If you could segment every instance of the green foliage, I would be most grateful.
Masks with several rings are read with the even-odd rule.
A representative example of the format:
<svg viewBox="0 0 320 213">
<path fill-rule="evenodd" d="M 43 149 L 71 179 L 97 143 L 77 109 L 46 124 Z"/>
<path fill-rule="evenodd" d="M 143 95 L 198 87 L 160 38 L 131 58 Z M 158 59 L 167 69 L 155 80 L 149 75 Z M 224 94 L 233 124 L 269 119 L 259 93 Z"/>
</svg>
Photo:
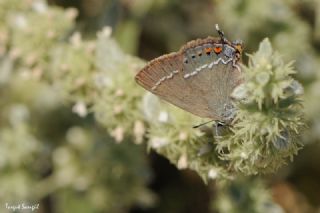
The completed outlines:
<svg viewBox="0 0 320 213">
<path fill-rule="evenodd" d="M 264 182 L 256 178 L 247 178 L 239 177 L 232 182 L 217 182 L 217 188 L 219 191 L 219 195 L 216 201 L 213 206 L 213 208 L 219 210 L 219 212 L 238 213 L 244 213 L 248 212 L 257 213 L 283 213 L 284 211 L 276 204 L 272 200 L 271 196 L 269 192 L 265 187 Z"/>
<path fill-rule="evenodd" d="M 115 137 L 118 142 L 121 142 L 122 134 L 133 137 L 134 141 L 141 144 L 145 131 L 143 120 L 143 116 L 139 113 L 139 109 L 143 90 L 136 85 L 133 79 L 136 72 L 143 67 L 143 62 L 139 59 L 123 53 L 113 39 L 111 39 L 103 32 L 98 35 L 97 46 L 97 51 L 96 55 L 98 68 L 98 76 L 96 76 L 96 84 L 100 82 L 101 87 L 98 89 L 98 93 L 94 103 L 93 109 L 96 119 L 109 129 Z M 105 58 L 109 59 L 106 62 Z M 101 85 L 102 82 L 105 85 Z"/>
<path fill-rule="evenodd" d="M 3 22 L 2 26 L 5 26 L 0 30 L 1 40 L 2 40 L 0 48 L 3 52 L 8 51 L 10 57 L 15 60 L 23 66 L 30 68 L 35 76 L 39 77 L 47 72 L 48 59 L 50 51 L 47 51 L 66 36 L 66 32 L 71 28 L 74 19 L 77 13 L 73 8 L 66 11 L 61 10 L 53 7 L 49 9 L 45 3 L 41 1 L 33 1 L 21 3 L 13 1 L 9 3 L 2 1 L 3 7 L 9 10 L 2 11 L 0 15 Z M 34 23 L 37 23 L 37 27 L 34 27 Z"/>
<path fill-rule="evenodd" d="M 70 42 L 66 44 L 62 44 L 54 49 L 52 56 L 52 78 L 56 79 L 54 83 L 68 99 L 76 103 L 73 110 L 81 116 L 86 116 L 89 112 L 93 113 L 97 121 L 109 130 L 110 134 L 113 135 L 117 142 L 121 142 L 126 137 L 133 136 L 136 143 L 141 143 L 144 135 L 145 129 L 142 115 L 138 113 L 139 104 L 141 97 L 141 88 L 137 87 L 133 79 L 135 72 L 143 66 L 142 61 L 126 54 L 120 49 L 115 41 L 110 36 L 112 30 L 108 27 L 98 34 L 97 40 L 89 41 L 83 41 L 78 32 L 70 38 Z"/>
<path fill-rule="evenodd" d="M 39 203 L 46 197 L 54 198 L 57 212 L 125 212 L 133 203 L 144 206 L 153 204 L 153 196 L 145 184 L 151 179 L 143 146 L 138 146 L 130 142 L 127 135 L 120 140 L 124 143 L 118 145 L 110 133 L 117 120 L 99 117 L 101 123 L 109 119 L 106 126 L 110 132 L 99 126 L 87 110 L 88 105 L 97 114 L 106 108 L 111 113 L 114 105 L 105 102 L 104 98 L 115 91 L 114 87 L 107 88 L 103 78 L 106 71 L 101 69 L 106 58 L 117 52 L 124 56 L 124 62 L 115 55 L 116 60 L 108 60 L 109 67 L 114 67 L 114 72 L 118 72 L 118 66 L 123 63 L 122 71 L 126 72 L 141 61 L 123 54 L 108 36 L 103 38 L 107 45 L 101 45 L 101 40 L 93 41 L 82 41 L 79 32 L 67 39 L 74 25 L 75 9 L 66 10 L 50 7 L 41 1 L 1 1 L 0 16 L 0 112 L 0 203 L 14 204 L 23 202 L 27 204 Z M 131 127 L 133 133 L 141 143 L 144 129 L 142 120 L 127 122 L 122 117 L 122 122 Z M 119 85 L 122 77 L 126 80 L 134 77 L 132 73 L 127 75 L 118 75 L 118 80 L 114 77 L 115 86 Z M 119 100 L 120 104 L 135 101 L 137 93 Z M 129 114 L 134 119 L 142 116 Z M 45 208 L 42 202 L 40 208 Z M 1 207 L 1 212 L 7 210 Z M 100 48 L 96 48 L 96 41 Z M 81 116 L 74 115 L 72 111 Z"/>
<path fill-rule="evenodd" d="M 309 81 L 314 80 L 316 72 L 315 68 L 319 66 L 319 61 L 316 55 L 315 49 L 312 43 L 312 39 L 314 35 L 311 25 L 306 19 L 302 18 L 305 11 L 312 13 L 310 8 L 314 8 L 314 13 L 319 14 L 319 4 L 317 0 L 296 1 L 298 0 L 280 1 L 274 0 L 266 1 L 244 0 L 246 1 L 237 0 L 235 1 L 225 1 L 217 4 L 216 12 L 218 15 L 218 19 L 228 13 L 228 18 L 223 20 L 224 26 L 231 35 L 236 35 L 244 41 L 246 45 L 246 51 L 252 52 L 263 38 L 268 37 L 274 46 L 275 49 L 281 51 L 285 60 L 289 61 L 294 60 L 297 72 L 297 77 L 304 81 Z"/>
<path fill-rule="evenodd" d="M 68 190 L 63 190 L 61 193 L 60 207 L 62 211 L 78 209 L 77 204 L 79 199 L 87 203 L 86 208 L 92 208 L 88 211 L 120 212 L 124 209 L 129 208 L 132 203 L 137 203 L 141 205 L 150 205 L 153 198 L 149 191 L 143 187 L 145 183 L 150 177 L 149 172 L 145 169 L 146 163 L 143 153 L 143 147 L 139 147 L 127 141 L 120 145 L 116 144 L 104 131 L 90 130 L 74 126 L 66 134 L 67 143 L 55 149 L 53 153 L 53 167 L 55 172 L 53 176 L 48 179 L 43 180 L 44 184 L 41 186 L 40 191 L 44 189 L 48 190 L 48 186 L 51 184 L 59 189 L 71 188 L 77 192 L 85 192 L 83 196 L 78 196 Z M 69 206 L 69 202 L 74 202 L 73 206 Z M 50 186 L 49 190 L 54 190 Z"/>
</svg>

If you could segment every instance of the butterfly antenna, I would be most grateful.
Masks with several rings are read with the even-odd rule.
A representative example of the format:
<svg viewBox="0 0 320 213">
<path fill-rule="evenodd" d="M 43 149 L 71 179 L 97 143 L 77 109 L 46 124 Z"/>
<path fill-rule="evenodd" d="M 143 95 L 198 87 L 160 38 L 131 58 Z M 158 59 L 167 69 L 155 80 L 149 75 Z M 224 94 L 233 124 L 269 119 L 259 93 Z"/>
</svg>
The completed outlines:
<svg viewBox="0 0 320 213">
<path fill-rule="evenodd" d="M 193 126 L 193 128 L 198 128 L 211 122 L 215 121 L 216 120 L 211 120 L 206 122 Z"/>
<path fill-rule="evenodd" d="M 223 42 L 226 40 L 225 37 L 225 36 L 224 32 L 220 29 L 218 24 L 216 24 L 215 27 L 220 37 Z"/>
</svg>

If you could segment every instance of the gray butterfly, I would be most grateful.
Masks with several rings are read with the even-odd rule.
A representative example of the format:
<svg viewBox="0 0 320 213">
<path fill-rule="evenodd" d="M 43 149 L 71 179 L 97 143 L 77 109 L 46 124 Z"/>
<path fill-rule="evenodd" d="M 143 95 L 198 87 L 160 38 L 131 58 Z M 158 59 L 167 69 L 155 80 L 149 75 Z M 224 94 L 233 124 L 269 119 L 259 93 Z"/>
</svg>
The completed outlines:
<svg viewBox="0 0 320 213">
<path fill-rule="evenodd" d="M 200 117 L 207 118 L 225 123 L 230 123 L 235 115 L 235 110 L 230 96 L 235 87 L 243 82 L 241 70 L 239 65 L 243 47 L 242 42 L 238 40 L 231 42 L 226 39 L 223 32 L 219 29 L 218 25 L 215 25 L 220 37 L 208 37 L 204 39 L 193 40 L 182 46 L 180 51 L 161 56 L 149 62 L 135 77 L 136 82 L 149 91 L 170 103 Z"/>
</svg>

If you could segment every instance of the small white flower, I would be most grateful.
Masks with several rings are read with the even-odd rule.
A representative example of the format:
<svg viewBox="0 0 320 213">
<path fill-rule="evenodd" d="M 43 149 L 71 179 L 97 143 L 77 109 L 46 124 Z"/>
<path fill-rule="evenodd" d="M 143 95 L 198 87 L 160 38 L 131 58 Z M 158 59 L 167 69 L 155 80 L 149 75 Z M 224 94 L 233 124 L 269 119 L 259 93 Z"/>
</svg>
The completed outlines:
<svg viewBox="0 0 320 213">
<path fill-rule="evenodd" d="M 119 126 L 117 127 L 113 130 L 111 134 L 114 139 L 115 139 L 116 143 L 120 143 L 122 142 L 124 138 L 124 134 L 125 132 L 123 127 Z"/>
<path fill-rule="evenodd" d="M 80 47 L 82 40 L 81 34 L 79 32 L 75 32 L 70 38 L 70 40 L 71 44 L 75 47 Z"/>
<path fill-rule="evenodd" d="M 66 15 L 67 19 L 71 20 L 76 19 L 74 18 L 78 15 L 78 11 L 74 8 L 70 8 L 66 9 Z"/>
<path fill-rule="evenodd" d="M 115 96 L 120 97 L 124 95 L 124 91 L 123 90 L 119 88 L 119 89 L 116 90 L 115 95 Z"/>
<path fill-rule="evenodd" d="M 87 107 L 84 102 L 80 101 L 78 102 L 73 106 L 72 111 L 81 117 L 85 117 L 88 113 Z"/>
<path fill-rule="evenodd" d="M 104 38 L 108 38 L 110 37 L 112 32 L 112 28 L 109 26 L 104 27 L 100 32 L 98 32 L 97 36 L 100 37 Z"/>
<path fill-rule="evenodd" d="M 143 105 L 142 107 L 144 114 L 146 118 L 149 122 L 154 122 L 155 118 L 156 120 L 158 116 L 161 108 L 160 107 L 160 102 L 158 97 L 149 92 L 148 92 L 144 95 L 143 100 Z"/>
<path fill-rule="evenodd" d="M 25 16 L 21 15 L 17 15 L 15 18 L 14 23 L 15 24 L 17 28 L 24 29 L 28 26 L 27 20 L 26 20 Z"/>
<path fill-rule="evenodd" d="M 32 4 L 32 8 L 37 12 L 42 14 L 46 13 L 48 8 L 47 4 L 43 1 L 36 1 Z"/>
<path fill-rule="evenodd" d="M 150 140 L 151 147 L 156 149 L 164 146 L 168 144 L 169 142 L 170 141 L 166 138 L 160 137 L 155 137 Z"/>
<path fill-rule="evenodd" d="M 168 122 L 169 118 L 169 116 L 168 112 L 164 111 L 162 111 L 159 113 L 158 120 L 158 121 L 164 123 Z"/>
<path fill-rule="evenodd" d="M 179 139 L 180 141 L 184 141 L 187 140 L 188 136 L 189 135 L 185 132 L 183 131 L 179 133 Z"/>
<path fill-rule="evenodd" d="M 178 169 L 186 169 L 188 166 L 188 161 L 187 156 L 188 155 L 185 154 L 181 155 L 178 161 L 177 166 Z"/>
<path fill-rule="evenodd" d="M 136 122 L 135 120 L 134 126 L 134 130 L 133 130 L 135 137 L 135 143 L 140 144 L 143 142 L 143 137 L 145 133 L 146 129 L 145 131 L 145 126 L 143 122 L 139 120 L 137 120 Z"/>
<path fill-rule="evenodd" d="M 240 158 L 247 159 L 248 158 L 247 154 L 245 152 L 241 152 L 240 156 L 242 157 Z"/>
<path fill-rule="evenodd" d="M 212 179 L 216 179 L 218 176 L 218 171 L 215 169 L 210 169 L 208 173 L 208 177 Z"/>
</svg>

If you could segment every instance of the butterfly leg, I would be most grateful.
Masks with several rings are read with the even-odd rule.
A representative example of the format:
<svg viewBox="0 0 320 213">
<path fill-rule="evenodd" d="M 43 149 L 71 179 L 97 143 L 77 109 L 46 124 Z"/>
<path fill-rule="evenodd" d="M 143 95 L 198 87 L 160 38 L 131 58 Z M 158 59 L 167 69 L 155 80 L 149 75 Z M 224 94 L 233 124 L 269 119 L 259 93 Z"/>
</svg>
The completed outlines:
<svg viewBox="0 0 320 213">
<path fill-rule="evenodd" d="M 224 122 L 218 121 L 216 123 L 215 121 L 214 128 L 214 137 L 217 138 L 221 138 L 223 134 L 223 131 L 226 126 L 226 124 Z"/>
<path fill-rule="evenodd" d="M 205 126 L 206 128 L 201 129 L 206 135 L 207 136 L 214 137 L 216 142 L 216 140 L 217 140 L 226 134 L 227 129 L 229 125 L 224 122 L 219 121 L 215 121 L 214 125 L 213 123 L 213 128 L 208 128 L 210 127 Z M 198 151 L 198 156 L 202 156 L 207 154 L 211 152 L 214 148 L 214 145 L 211 141 L 210 143 L 204 144 L 202 145 Z"/>
<path fill-rule="evenodd" d="M 238 59 L 234 60 L 233 60 L 232 64 L 233 62 L 232 66 L 238 70 L 240 73 L 241 71 L 241 70 L 240 66 L 236 64 L 236 62 Z"/>
<path fill-rule="evenodd" d="M 216 120 L 211 120 L 206 122 L 193 126 L 193 128 L 198 128 L 211 122 L 215 121 Z"/>
</svg>

